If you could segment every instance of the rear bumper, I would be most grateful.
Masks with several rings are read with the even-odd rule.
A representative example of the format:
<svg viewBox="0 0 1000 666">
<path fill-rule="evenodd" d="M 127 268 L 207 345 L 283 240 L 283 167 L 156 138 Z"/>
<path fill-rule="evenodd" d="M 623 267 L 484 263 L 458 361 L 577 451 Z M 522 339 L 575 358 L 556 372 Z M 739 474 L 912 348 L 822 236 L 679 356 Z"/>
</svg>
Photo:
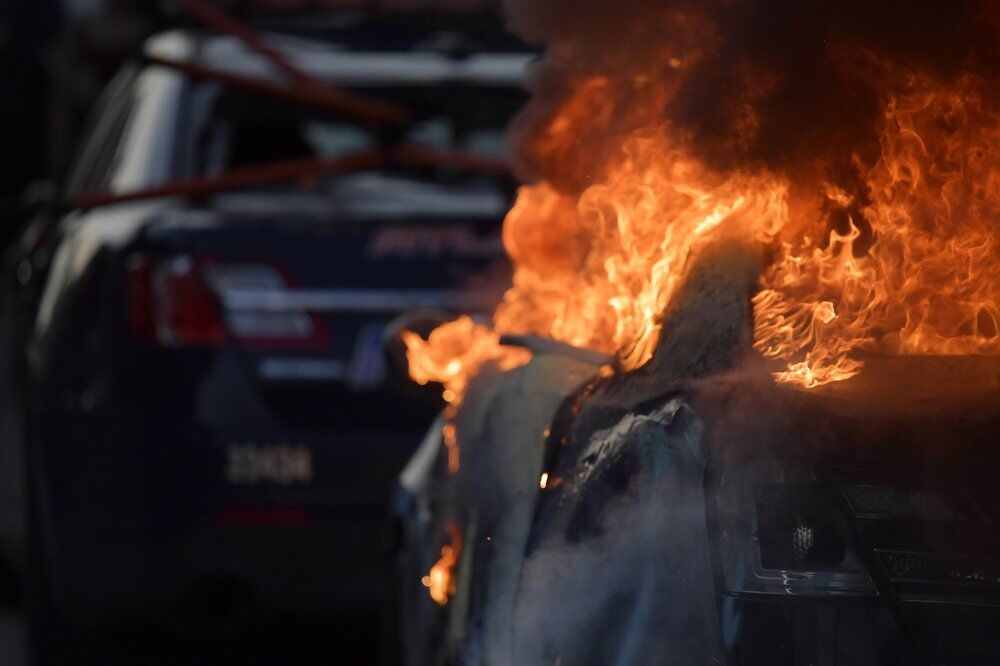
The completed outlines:
<svg viewBox="0 0 1000 666">
<path fill-rule="evenodd" d="M 840 663 L 859 664 L 890 664 L 902 666 L 920 662 L 906 659 L 906 640 L 900 633 L 890 611 L 880 602 L 860 604 L 828 603 L 804 599 L 776 601 L 748 600 L 730 597 L 719 597 L 719 608 L 721 627 L 727 662 L 736 666 L 752 666 L 769 664 L 811 664 L 829 666 Z"/>
</svg>

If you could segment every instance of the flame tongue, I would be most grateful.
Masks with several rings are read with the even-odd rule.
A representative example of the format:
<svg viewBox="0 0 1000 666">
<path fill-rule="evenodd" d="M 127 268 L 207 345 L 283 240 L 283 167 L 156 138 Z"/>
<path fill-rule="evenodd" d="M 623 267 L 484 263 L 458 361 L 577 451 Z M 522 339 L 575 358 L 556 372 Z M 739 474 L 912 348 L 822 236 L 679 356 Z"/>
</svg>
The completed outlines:
<svg viewBox="0 0 1000 666">
<path fill-rule="evenodd" d="M 501 369 L 510 369 L 526 362 L 530 354 L 519 348 L 501 347 L 498 332 L 490 327 L 478 324 L 470 316 L 462 316 L 435 329 L 426 341 L 413 331 L 403 331 L 402 338 L 407 348 L 407 357 L 410 376 L 418 383 L 438 382 L 444 385 L 444 399 L 454 407 L 460 403 L 469 379 L 486 364 L 493 363 Z"/>
<path fill-rule="evenodd" d="M 777 379 L 814 386 L 851 377 L 863 367 L 856 354 L 865 351 L 900 355 L 955 354 L 994 354 L 1000 352 L 997 304 L 1000 300 L 1000 254 L 995 229 L 1000 219 L 1000 158 L 993 149 L 1000 137 L 1000 114 L 986 111 L 974 81 L 961 81 L 953 86 L 914 82 L 909 93 L 888 99 L 881 129 L 882 157 L 865 173 L 866 202 L 857 202 L 843 191 L 828 185 L 824 198 L 827 209 L 841 214 L 849 222 L 846 234 L 831 232 L 823 246 L 812 239 L 821 238 L 822 226 L 785 242 L 777 261 L 765 273 L 762 290 L 755 299 L 757 348 L 765 355 L 785 359 L 790 365 Z M 862 248 L 861 224 L 868 228 L 869 247 Z"/>
<path fill-rule="evenodd" d="M 783 184 L 768 174 L 719 176 L 673 145 L 665 128 L 631 138 L 623 148 L 622 158 L 604 182 L 589 187 L 576 199 L 558 193 L 547 183 L 523 188 L 505 223 L 505 242 L 515 265 L 514 283 L 495 314 L 495 325 L 501 332 L 537 334 L 618 356 L 624 369 L 638 368 L 650 358 L 660 337 L 660 318 L 701 247 L 725 237 L 768 240 L 781 225 L 785 214 Z"/>
</svg>

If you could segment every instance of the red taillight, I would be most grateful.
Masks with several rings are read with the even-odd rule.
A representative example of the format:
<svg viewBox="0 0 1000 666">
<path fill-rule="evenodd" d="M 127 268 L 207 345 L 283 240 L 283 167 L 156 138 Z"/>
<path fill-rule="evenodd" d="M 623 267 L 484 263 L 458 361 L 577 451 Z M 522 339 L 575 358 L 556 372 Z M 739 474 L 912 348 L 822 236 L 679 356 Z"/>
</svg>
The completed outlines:
<svg viewBox="0 0 1000 666">
<path fill-rule="evenodd" d="M 148 260 L 137 260 L 130 272 L 130 322 L 133 333 L 141 340 L 159 343 L 168 346 L 215 346 L 223 343 L 227 336 L 218 301 L 204 281 L 199 262 L 186 254 L 155 262 Z"/>
<path fill-rule="evenodd" d="M 274 311 L 263 306 L 277 301 L 280 306 L 289 289 L 288 279 L 273 265 L 266 263 L 230 263 L 180 255 L 155 261 L 141 258 L 135 261 L 129 275 L 131 307 L 129 316 L 132 331 L 138 339 L 170 346 L 218 346 L 230 338 L 248 347 L 325 349 L 329 341 L 328 331 L 321 321 L 309 312 L 281 307 Z M 250 305 L 244 304 L 249 296 Z"/>
<path fill-rule="evenodd" d="M 226 329 L 223 322 L 218 301 L 203 279 L 201 267 L 193 258 L 181 256 L 159 263 L 153 273 L 153 288 L 156 304 L 157 337 L 163 343 L 175 346 L 216 346 L 226 341 Z"/>
</svg>

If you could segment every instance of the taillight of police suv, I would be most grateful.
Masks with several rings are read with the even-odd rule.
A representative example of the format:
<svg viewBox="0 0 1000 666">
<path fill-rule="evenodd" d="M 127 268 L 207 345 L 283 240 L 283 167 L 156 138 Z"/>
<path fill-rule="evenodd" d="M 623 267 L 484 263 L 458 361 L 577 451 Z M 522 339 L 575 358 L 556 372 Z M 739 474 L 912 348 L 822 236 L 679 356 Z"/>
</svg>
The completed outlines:
<svg viewBox="0 0 1000 666">
<path fill-rule="evenodd" d="M 182 254 L 158 259 L 136 257 L 129 269 L 129 321 L 132 332 L 139 340 L 170 347 L 212 347 L 221 345 L 230 339 L 244 346 L 265 349 L 323 349 L 329 344 L 329 331 L 315 315 L 294 306 L 288 297 L 291 292 L 290 280 L 274 265 L 264 262 L 228 262 Z"/>
</svg>

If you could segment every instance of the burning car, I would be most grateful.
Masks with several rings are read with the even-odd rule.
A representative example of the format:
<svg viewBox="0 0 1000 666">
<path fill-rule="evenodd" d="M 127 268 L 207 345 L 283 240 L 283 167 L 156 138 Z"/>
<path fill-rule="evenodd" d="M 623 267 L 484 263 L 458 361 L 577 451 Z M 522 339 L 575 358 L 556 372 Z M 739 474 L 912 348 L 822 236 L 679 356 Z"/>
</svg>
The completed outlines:
<svg viewBox="0 0 1000 666">
<path fill-rule="evenodd" d="M 998 653 L 993 637 L 1000 622 L 996 463 L 988 448 L 999 419 L 997 367 L 974 358 L 870 359 L 865 375 L 820 393 L 774 385 L 768 373 L 743 364 L 750 349 L 750 309 L 744 284 L 730 284 L 734 298 L 724 303 L 698 295 L 664 324 L 673 334 L 641 372 L 623 376 L 601 372 L 609 360 L 528 339 L 505 342 L 535 349 L 530 363 L 505 373 L 483 372 L 472 382 L 453 424 L 464 447 L 460 470 L 449 473 L 442 423 L 438 423 L 401 477 L 397 505 L 402 546 L 397 560 L 402 652 L 410 663 L 555 660 L 564 663 L 899 664 L 994 664 Z M 730 331 L 731 337 L 703 337 L 705 327 Z M 713 257 L 730 267 L 733 257 Z"/>
<path fill-rule="evenodd" d="M 15 552 L 29 579 L 29 628 L 40 650 L 56 650 L 66 635 L 138 620 L 168 621 L 190 630 L 223 626 L 261 610 L 371 612 L 380 602 L 386 501 L 394 478 L 438 408 L 436 394 L 419 400 L 385 374 L 382 338 L 387 323 L 403 311 L 477 312 L 495 299 L 495 272 L 505 272 L 497 227 L 512 190 L 501 152 L 506 121 L 523 100 L 522 83 L 530 52 L 489 33 L 427 26 L 412 19 L 374 21 L 356 16 L 330 22 L 297 20 L 261 33 L 223 22 L 232 35 L 189 29 L 161 34 L 148 41 L 144 59 L 123 69 L 103 97 L 59 201 L 28 225 L 8 258 L 4 289 L 3 543 Z"/>
<path fill-rule="evenodd" d="M 976 2 L 906 4 L 744 2 L 515 2 L 508 3 L 512 25 L 549 46 L 532 99 L 513 124 L 523 185 L 504 223 L 505 245 L 514 267 L 513 281 L 488 325 L 460 317 L 429 334 L 403 333 L 413 380 L 443 385 L 448 406 L 402 475 L 397 500 L 400 651 L 410 663 L 701 664 L 992 664 L 1000 661 L 1000 605 L 998 457 L 992 443 L 998 420 L 1000 162 L 993 148 L 1000 138 L 996 7 Z"/>
</svg>

